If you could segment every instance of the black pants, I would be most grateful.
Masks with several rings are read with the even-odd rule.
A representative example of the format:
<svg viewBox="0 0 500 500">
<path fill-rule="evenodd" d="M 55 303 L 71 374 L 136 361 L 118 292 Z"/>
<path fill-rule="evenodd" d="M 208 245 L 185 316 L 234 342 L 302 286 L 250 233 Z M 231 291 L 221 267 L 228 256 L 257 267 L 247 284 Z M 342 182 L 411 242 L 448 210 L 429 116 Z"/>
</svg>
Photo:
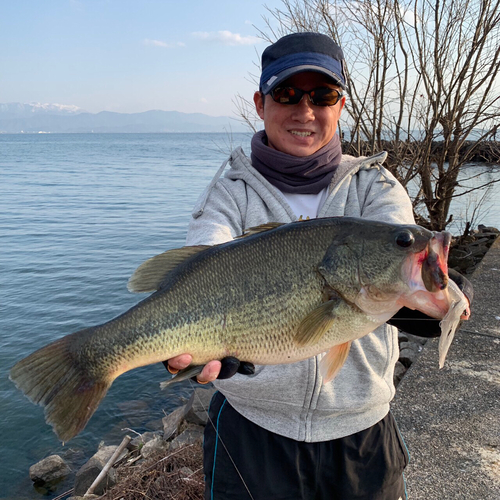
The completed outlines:
<svg viewBox="0 0 500 500">
<path fill-rule="evenodd" d="M 232 408 L 223 395 L 217 391 L 212 400 L 209 413 L 214 426 L 208 423 L 205 429 L 204 450 L 205 500 L 242 500 L 246 499 L 263 500 L 406 500 L 403 472 L 409 458 L 406 448 L 391 414 L 370 428 L 346 437 L 330 441 L 312 443 L 300 442 L 269 432 L 249 421 Z"/>
</svg>

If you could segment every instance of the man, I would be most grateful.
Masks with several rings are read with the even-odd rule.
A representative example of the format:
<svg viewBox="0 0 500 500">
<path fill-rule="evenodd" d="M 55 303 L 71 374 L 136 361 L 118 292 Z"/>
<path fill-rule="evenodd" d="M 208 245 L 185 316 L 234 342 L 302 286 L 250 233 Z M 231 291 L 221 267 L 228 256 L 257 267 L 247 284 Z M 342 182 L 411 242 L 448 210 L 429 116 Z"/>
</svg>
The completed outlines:
<svg viewBox="0 0 500 500">
<path fill-rule="evenodd" d="M 388 407 L 394 395 L 393 374 L 398 355 L 397 329 L 386 324 L 353 344 L 346 362 L 333 382 L 323 385 L 318 366 L 321 356 L 289 365 L 257 367 L 253 375 L 237 374 L 229 379 L 216 381 L 217 393 L 211 403 L 210 417 L 213 424 L 205 427 L 204 462 L 207 499 L 333 499 L 396 500 L 406 498 L 403 471 L 408 462 L 408 454 Z M 254 94 L 255 109 L 264 122 L 264 129 L 253 137 L 250 161 L 239 147 L 231 154 L 229 171 L 221 178 L 225 163 L 196 204 L 188 232 L 187 245 L 222 243 L 242 234 L 244 229 L 271 221 L 286 222 L 308 217 L 352 216 L 397 223 L 414 223 L 411 203 L 405 190 L 382 165 L 385 153 L 369 158 L 358 158 L 342 155 L 337 126 L 345 101 L 346 79 L 343 54 L 339 46 L 328 37 L 315 33 L 297 33 L 282 38 L 264 51 L 259 91 Z M 216 380 L 221 369 L 221 361 L 211 361 L 197 378 L 202 383 Z M 168 360 L 172 371 L 185 368 L 192 358 L 187 354 Z"/>
</svg>

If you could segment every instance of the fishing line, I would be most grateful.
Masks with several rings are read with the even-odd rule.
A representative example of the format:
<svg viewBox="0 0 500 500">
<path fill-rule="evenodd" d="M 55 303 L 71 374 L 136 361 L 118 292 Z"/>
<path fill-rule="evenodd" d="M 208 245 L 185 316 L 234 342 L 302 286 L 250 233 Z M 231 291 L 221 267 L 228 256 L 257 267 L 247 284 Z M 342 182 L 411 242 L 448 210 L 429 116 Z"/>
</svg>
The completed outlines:
<svg viewBox="0 0 500 500">
<path fill-rule="evenodd" d="M 249 488 L 244 479 L 232 457 L 228 450 L 219 433 L 214 423 L 210 417 L 208 410 L 204 406 L 202 400 L 196 392 L 196 388 L 190 378 L 189 381 L 198 400 L 201 406 L 207 415 L 208 419 L 210 422 L 216 434 L 216 439 L 218 439 L 222 445 L 241 480 L 245 488 L 251 499 L 251 500 L 255 500 L 249 489 Z"/>
<path fill-rule="evenodd" d="M 421 321 L 442 321 L 434 318 L 419 318 L 411 317 L 405 318 L 397 317 L 396 320 L 402 320 Z M 395 326 L 396 325 L 392 325 L 390 326 Z M 390 325 L 390 323 L 386 323 L 388 324 Z"/>
</svg>

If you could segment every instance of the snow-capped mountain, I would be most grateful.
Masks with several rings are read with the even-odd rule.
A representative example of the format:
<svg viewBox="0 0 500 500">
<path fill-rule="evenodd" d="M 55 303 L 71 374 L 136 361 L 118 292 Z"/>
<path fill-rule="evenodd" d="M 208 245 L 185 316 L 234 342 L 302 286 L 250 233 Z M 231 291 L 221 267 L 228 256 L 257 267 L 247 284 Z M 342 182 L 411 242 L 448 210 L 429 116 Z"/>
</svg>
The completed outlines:
<svg viewBox="0 0 500 500">
<path fill-rule="evenodd" d="M 89 113 L 79 107 L 72 105 L 29 103 L 0 103 L 0 133 L 37 133 L 41 132 L 52 133 L 115 133 L 130 132 L 134 133 L 183 132 L 248 132 L 247 127 L 237 120 L 222 116 L 218 117 L 209 116 L 199 113 L 184 113 L 173 111 L 152 110 L 140 113 L 120 113 L 103 111 L 99 113 Z"/>
<path fill-rule="evenodd" d="M 4 115 L 23 116 L 28 116 L 37 113 L 41 113 L 59 115 L 73 115 L 85 112 L 85 110 L 75 105 L 68 105 L 53 103 L 34 103 L 0 103 L 0 114 Z"/>
</svg>

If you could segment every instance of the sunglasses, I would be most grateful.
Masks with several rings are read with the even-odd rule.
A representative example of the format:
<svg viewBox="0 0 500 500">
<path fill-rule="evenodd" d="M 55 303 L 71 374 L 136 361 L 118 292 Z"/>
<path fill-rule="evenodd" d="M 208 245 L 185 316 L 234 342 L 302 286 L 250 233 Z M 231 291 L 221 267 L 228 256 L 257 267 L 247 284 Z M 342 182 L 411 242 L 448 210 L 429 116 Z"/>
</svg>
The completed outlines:
<svg viewBox="0 0 500 500">
<path fill-rule="evenodd" d="M 319 106 L 332 106 L 341 100 L 344 94 L 338 90 L 325 87 L 318 87 L 309 91 L 305 91 L 294 87 L 278 87 L 273 90 L 270 93 L 274 101 L 281 104 L 294 105 L 299 103 L 304 95 L 304 93 L 308 95 L 312 104 Z"/>
</svg>

